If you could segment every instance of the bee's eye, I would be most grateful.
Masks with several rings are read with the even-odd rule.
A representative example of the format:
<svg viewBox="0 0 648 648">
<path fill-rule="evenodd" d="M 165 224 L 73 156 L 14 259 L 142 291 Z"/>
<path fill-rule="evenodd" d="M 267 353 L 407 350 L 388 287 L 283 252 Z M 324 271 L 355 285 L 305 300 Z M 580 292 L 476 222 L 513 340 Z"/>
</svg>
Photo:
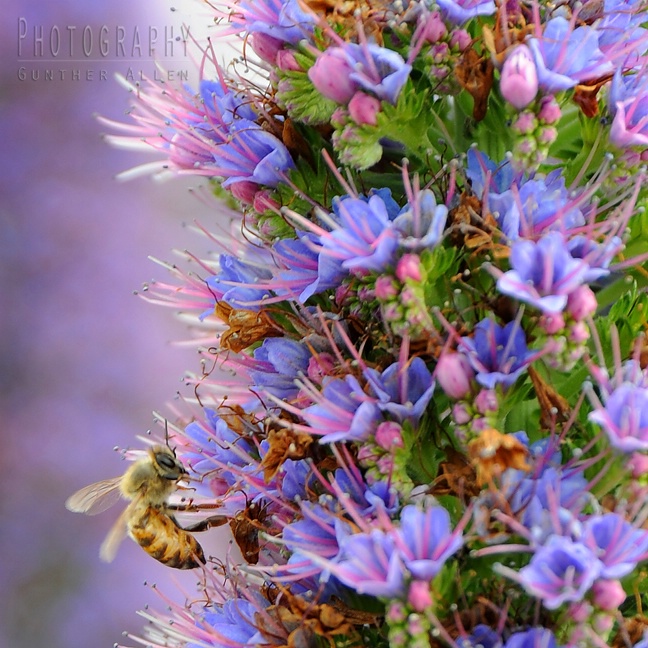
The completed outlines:
<svg viewBox="0 0 648 648">
<path fill-rule="evenodd" d="M 171 470 L 178 468 L 177 462 L 167 454 L 160 453 L 156 455 L 156 460 L 159 465 L 164 468 Z"/>
</svg>

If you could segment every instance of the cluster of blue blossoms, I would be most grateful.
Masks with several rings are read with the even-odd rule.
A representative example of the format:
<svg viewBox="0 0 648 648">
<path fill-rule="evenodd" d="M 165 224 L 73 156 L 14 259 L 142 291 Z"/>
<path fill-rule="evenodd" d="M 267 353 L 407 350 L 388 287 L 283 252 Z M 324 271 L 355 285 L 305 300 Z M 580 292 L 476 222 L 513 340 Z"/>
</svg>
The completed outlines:
<svg viewBox="0 0 648 648">
<path fill-rule="evenodd" d="M 192 648 L 258 646 L 361 646 L 484 648 L 646 647 L 648 588 L 643 571 L 648 555 L 648 322 L 645 164 L 648 156 L 648 8 L 643 0 L 588 0 L 577 2 L 498 0 L 232 0 L 213 9 L 222 34 L 238 34 L 246 44 L 245 54 L 265 76 L 264 84 L 218 66 L 207 46 L 200 88 L 138 86 L 130 125 L 103 122 L 126 133 L 108 140 L 160 152 L 162 161 L 144 169 L 204 176 L 237 224 L 216 260 L 203 261 L 199 275 L 173 267 L 174 285 L 154 284 L 146 297 L 183 309 L 199 331 L 203 371 L 188 373 L 187 412 L 178 413 L 172 442 L 194 481 L 193 515 L 226 517 L 235 541 L 226 555 L 206 560 L 195 600 L 153 616 L 146 645 Z"/>
</svg>

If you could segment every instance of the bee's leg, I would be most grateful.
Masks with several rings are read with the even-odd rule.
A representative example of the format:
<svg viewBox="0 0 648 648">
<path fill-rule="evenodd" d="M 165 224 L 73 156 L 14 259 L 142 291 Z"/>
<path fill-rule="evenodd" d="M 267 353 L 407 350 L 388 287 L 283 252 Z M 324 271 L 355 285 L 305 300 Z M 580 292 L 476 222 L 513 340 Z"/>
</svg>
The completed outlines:
<svg viewBox="0 0 648 648">
<path fill-rule="evenodd" d="M 215 515 L 185 527 L 182 527 L 183 530 L 189 532 L 199 532 L 204 531 L 212 527 L 218 527 L 228 523 L 230 518 L 223 515 Z"/>
<path fill-rule="evenodd" d="M 166 510 L 190 512 L 213 509 L 218 509 L 222 508 L 222 503 L 205 503 L 195 504 L 192 499 L 173 504 L 167 503 L 164 505 Z"/>
</svg>

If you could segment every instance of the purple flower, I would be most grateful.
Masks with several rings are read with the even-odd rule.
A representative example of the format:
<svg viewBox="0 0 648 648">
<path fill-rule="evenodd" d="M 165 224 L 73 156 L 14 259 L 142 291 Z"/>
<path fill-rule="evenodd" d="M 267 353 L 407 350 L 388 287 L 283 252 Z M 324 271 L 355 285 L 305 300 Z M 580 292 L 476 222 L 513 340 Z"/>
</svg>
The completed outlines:
<svg viewBox="0 0 648 648">
<path fill-rule="evenodd" d="M 585 222 L 585 217 L 577 205 L 577 201 L 567 190 L 560 169 L 548 174 L 547 179 L 537 179 L 521 182 L 517 191 L 511 191 L 506 200 L 503 195 L 498 203 L 499 213 L 497 219 L 501 229 L 511 241 L 516 240 L 521 236 L 530 237 L 548 230 L 558 228 L 563 232 L 583 226 Z"/>
<path fill-rule="evenodd" d="M 609 96 L 609 111 L 613 118 L 610 133 L 610 141 L 618 147 L 623 148 L 634 146 L 648 147 L 648 78 L 647 69 L 644 65 L 636 74 L 623 75 L 619 69 L 615 74 L 611 84 Z"/>
<path fill-rule="evenodd" d="M 501 648 L 502 643 L 500 634 L 496 632 L 491 628 L 484 624 L 477 624 L 472 630 L 471 634 L 467 637 L 458 641 L 459 648 Z"/>
<path fill-rule="evenodd" d="M 526 45 L 522 44 L 514 48 L 509 52 L 502 68 L 500 79 L 500 91 L 505 100 L 519 110 L 523 109 L 531 103 L 537 95 L 538 87 L 538 80 L 536 68 L 530 50 Z"/>
<path fill-rule="evenodd" d="M 403 562 L 392 537 L 380 530 L 375 529 L 368 533 L 360 533 L 349 536 L 341 543 L 341 550 L 342 560 L 336 565 L 332 567 L 332 573 L 343 583 L 359 593 L 386 598 L 403 596 L 405 590 Z"/>
<path fill-rule="evenodd" d="M 367 439 L 373 432 L 381 419 L 381 415 L 376 400 L 366 395 L 357 380 L 352 375 L 348 375 L 343 379 L 334 379 L 327 382 L 320 396 L 319 402 L 303 410 L 301 414 L 304 419 L 312 429 L 312 433 L 321 435 L 321 443 L 329 443 L 352 440 L 358 441 Z"/>
<path fill-rule="evenodd" d="M 602 564 L 588 547 L 567 537 L 552 535 L 546 544 L 538 549 L 527 566 L 519 571 L 519 580 L 528 593 L 540 599 L 545 607 L 551 610 L 556 609 L 566 602 L 579 602 L 601 575 Z"/>
<path fill-rule="evenodd" d="M 282 400 L 289 400 L 295 398 L 299 392 L 299 387 L 295 384 L 295 380 L 305 375 L 307 371 L 309 362 L 312 357 L 308 347 L 297 341 L 286 338 L 266 338 L 262 345 L 254 350 L 254 358 L 257 362 L 249 372 L 255 389 L 260 389 Z"/>
<path fill-rule="evenodd" d="M 512 634 L 504 645 L 504 648 L 559 648 L 554 635 L 549 629 L 543 628 L 534 628 L 529 630 Z"/>
<path fill-rule="evenodd" d="M 221 145 L 213 152 L 215 164 L 214 175 L 224 177 L 223 187 L 232 189 L 232 185 L 241 182 L 251 182 L 262 186 L 275 187 L 285 179 L 286 172 L 295 166 L 290 154 L 284 145 L 273 135 L 254 122 L 240 119 L 229 128 L 228 142 Z"/>
<path fill-rule="evenodd" d="M 395 540 L 405 565 L 414 578 L 429 581 L 435 577 L 449 557 L 459 550 L 463 543 L 460 533 L 452 533 L 450 525 L 450 518 L 447 510 L 439 506 L 432 507 L 425 511 L 420 510 L 417 506 L 411 505 L 403 507 L 400 518 L 401 524 L 396 533 Z"/>
<path fill-rule="evenodd" d="M 604 407 L 599 405 L 596 409 L 589 414 L 588 418 L 602 427 L 606 434 L 611 445 L 618 450 L 625 453 L 631 453 L 637 451 L 648 451 L 648 389 L 628 383 L 624 383 L 619 386 L 606 398 Z"/>
<path fill-rule="evenodd" d="M 461 26 L 473 18 L 479 16 L 489 16 L 495 13 L 496 7 L 494 0 L 437 0 L 440 9 L 443 17 L 454 25 Z"/>
<path fill-rule="evenodd" d="M 319 263 L 319 254 L 316 249 L 316 236 L 311 233 L 298 233 L 298 239 L 285 239 L 277 241 L 273 246 L 273 255 L 282 269 L 277 274 L 276 288 L 274 292 L 278 295 L 294 296 L 298 295 L 301 302 L 305 302 L 311 295 L 338 284 L 320 286 L 318 271 Z"/>
<path fill-rule="evenodd" d="M 496 384 L 501 384 L 505 387 L 511 387 L 525 369 L 533 355 L 527 348 L 524 332 L 517 322 L 510 322 L 505 327 L 501 327 L 488 317 L 478 323 L 475 328 L 473 337 L 462 337 L 462 351 L 467 357 L 471 365 L 476 372 L 476 379 L 479 384 L 489 389 L 494 388 Z"/>
<path fill-rule="evenodd" d="M 320 236 L 322 247 L 319 258 L 328 257 L 340 267 L 348 271 L 362 273 L 369 271 L 380 272 L 395 264 L 398 241 L 398 234 L 391 220 L 384 200 L 376 193 L 368 199 L 344 197 L 334 199 L 333 204 L 335 215 L 335 229 Z M 339 271 L 331 276 L 329 268 L 329 277 L 320 272 L 320 277 L 326 285 L 332 281 L 339 281 Z"/>
<path fill-rule="evenodd" d="M 103 123 L 128 131 L 129 137 L 108 137 L 109 142 L 132 149 L 135 141 L 144 150 L 159 150 L 166 154 L 169 162 L 166 166 L 179 172 L 222 178 L 222 186 L 229 188 L 239 199 L 251 202 L 256 190 L 263 186 L 275 187 L 284 180 L 287 172 L 295 166 L 287 149 L 281 141 L 258 124 L 251 98 L 243 93 L 231 90 L 219 70 L 222 78 L 218 81 L 201 80 L 199 93 L 195 96 L 186 88 L 165 87 L 162 93 L 152 81 L 150 91 L 133 87 L 136 103 L 130 115 L 139 125 L 128 127 L 103 119 Z"/>
<path fill-rule="evenodd" d="M 287 459 L 282 462 L 281 471 L 280 489 L 282 497 L 288 502 L 306 498 L 308 489 L 312 488 L 315 478 L 312 468 L 308 462 L 304 460 L 297 460 Z"/>
<path fill-rule="evenodd" d="M 646 42 L 646 30 L 640 26 L 645 22 L 645 6 L 641 0 L 605 0 L 603 15 L 596 26 L 599 36 L 599 48 L 608 55 L 619 50 L 630 57 L 625 62 L 626 66 L 631 67 L 633 57 L 637 57 L 642 43 Z"/>
<path fill-rule="evenodd" d="M 614 236 L 600 244 L 585 235 L 579 235 L 572 238 L 568 241 L 568 248 L 572 257 L 576 259 L 582 259 L 587 263 L 588 269 L 584 277 L 584 283 L 590 283 L 609 275 L 609 266 L 613 258 L 623 247 L 623 242 L 619 237 Z"/>
<path fill-rule="evenodd" d="M 538 73 L 539 87 L 549 93 L 554 93 L 569 89 L 584 81 L 601 77 L 612 72 L 613 68 L 599 48 L 598 43 L 599 36 L 596 30 L 588 26 L 575 27 L 564 18 L 559 16 L 550 20 L 545 24 L 542 36 L 528 39 L 528 45 L 533 55 Z"/>
<path fill-rule="evenodd" d="M 639 562 L 645 560 L 648 555 L 648 532 L 635 527 L 618 514 L 611 513 L 607 514 L 591 516 L 584 522 L 581 542 L 590 548 L 602 563 L 601 578 L 608 579 L 619 579 L 631 573 Z"/>
<path fill-rule="evenodd" d="M 411 65 L 407 64 L 398 53 L 374 44 L 363 44 L 346 43 L 343 47 L 330 47 L 319 55 L 318 59 L 308 72 L 309 77 L 318 91 L 326 97 L 341 104 L 347 104 L 359 89 L 374 95 L 381 100 L 395 105 L 401 91 L 409 76 Z"/>
<path fill-rule="evenodd" d="M 202 624 L 210 626 L 222 640 L 224 645 L 252 645 L 263 639 L 258 630 L 258 622 L 256 616 L 259 610 L 259 605 L 242 598 L 234 598 L 227 601 L 221 606 L 212 605 L 202 617 Z"/>
<path fill-rule="evenodd" d="M 185 434 L 191 443 L 189 452 L 182 452 L 183 459 L 193 472 L 203 475 L 223 466 L 231 466 L 244 467 L 248 464 L 247 457 L 252 450 L 248 442 L 230 428 L 224 420 L 213 410 L 209 408 L 203 408 L 203 412 L 206 418 L 204 423 L 195 421 L 186 426 Z M 236 481 L 235 473 L 223 469 L 218 471 L 218 477 L 231 485 Z"/>
<path fill-rule="evenodd" d="M 381 373 L 369 368 L 364 372 L 378 398 L 378 406 L 380 410 L 391 415 L 395 420 L 401 423 L 408 421 L 416 425 L 422 416 L 433 395 L 434 387 L 434 381 L 431 373 L 421 358 L 415 358 L 405 366 L 401 362 L 394 363 Z"/>
<path fill-rule="evenodd" d="M 313 573 L 320 573 L 323 569 L 315 564 L 305 555 L 308 553 L 320 558 L 329 559 L 335 558 L 339 552 L 338 534 L 342 538 L 350 527 L 342 521 L 341 516 L 332 514 L 323 506 L 306 501 L 299 503 L 303 518 L 285 526 L 282 533 L 283 543 L 293 554 L 291 562 L 296 570 L 301 572 L 307 570 Z M 345 525 L 345 532 L 339 529 L 340 525 Z"/>
<path fill-rule="evenodd" d="M 428 189 L 416 192 L 413 202 L 407 204 L 393 221 L 394 225 L 400 236 L 400 245 L 411 250 L 420 250 L 435 247 L 441 240 L 449 211 L 445 205 L 437 205 L 434 193 Z"/>
<path fill-rule="evenodd" d="M 497 287 L 499 291 L 536 307 L 546 313 L 558 313 L 564 310 L 569 294 L 582 284 L 589 268 L 587 263 L 580 259 L 573 259 L 564 238 L 560 232 L 549 232 L 537 242 L 526 240 L 518 240 L 513 244 L 510 257 L 512 269 L 500 276 L 497 282 Z"/>
<path fill-rule="evenodd" d="M 258 310 L 264 297 L 268 296 L 269 292 L 266 288 L 254 288 L 255 284 L 266 282 L 272 278 L 272 274 L 270 270 L 262 266 L 243 261 L 231 255 L 222 254 L 219 258 L 220 272 L 206 280 L 209 287 L 217 297 L 217 299 L 225 301 L 233 307 L 251 310 Z"/>
<path fill-rule="evenodd" d="M 281 41 L 295 45 L 312 33 L 313 27 L 317 20 L 314 14 L 304 11 L 299 0 L 239 0 L 229 18 L 232 24 L 238 31 L 244 31 L 249 34 L 262 33 Z"/>
</svg>

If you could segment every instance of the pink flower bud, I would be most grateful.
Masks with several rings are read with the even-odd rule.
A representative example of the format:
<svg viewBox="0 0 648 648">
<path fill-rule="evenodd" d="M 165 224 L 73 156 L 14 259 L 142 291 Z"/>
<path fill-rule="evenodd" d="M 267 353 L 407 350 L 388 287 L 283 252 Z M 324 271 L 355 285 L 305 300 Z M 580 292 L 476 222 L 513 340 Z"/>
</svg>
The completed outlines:
<svg viewBox="0 0 648 648">
<path fill-rule="evenodd" d="M 590 336 L 589 328 L 587 326 L 584 322 L 577 322 L 570 327 L 568 335 L 570 342 L 577 344 L 582 344 L 588 340 L 589 340 Z M 580 357 L 580 352 L 577 356 Z"/>
<path fill-rule="evenodd" d="M 395 447 L 403 447 L 402 430 L 401 426 L 395 422 L 384 422 L 379 424 L 376 430 L 375 437 L 376 444 L 385 450 L 390 450 Z"/>
<path fill-rule="evenodd" d="M 344 53 L 339 49 L 330 49 L 320 54 L 316 62 L 308 71 L 308 75 L 315 88 L 325 97 L 340 104 L 347 104 L 356 92 L 357 84 L 350 77 L 354 70 Z"/>
<path fill-rule="evenodd" d="M 628 460 L 627 466 L 630 470 L 633 478 L 637 479 L 648 473 L 648 456 L 637 452 L 633 454 L 629 461 Z"/>
<path fill-rule="evenodd" d="M 494 412 L 498 409 L 498 401 L 496 391 L 489 389 L 482 389 L 475 399 L 475 405 L 479 413 L 483 414 L 483 415 Z"/>
<path fill-rule="evenodd" d="M 375 466 L 380 457 L 380 456 L 376 451 L 375 446 L 364 445 L 359 448 L 357 455 L 357 460 L 361 465 L 366 466 Z"/>
<path fill-rule="evenodd" d="M 375 286 L 375 295 L 377 299 L 384 301 L 394 298 L 398 295 L 399 290 L 392 277 L 385 276 L 381 276 L 376 279 Z"/>
<path fill-rule="evenodd" d="M 408 278 L 419 283 L 422 279 L 419 256 L 415 254 L 405 254 L 398 261 L 396 269 L 396 276 L 401 282 L 405 282 Z"/>
<path fill-rule="evenodd" d="M 376 462 L 376 467 L 382 475 L 389 475 L 393 472 L 394 466 L 394 459 L 392 455 L 386 454 L 379 458 Z"/>
<path fill-rule="evenodd" d="M 299 71 L 302 69 L 297 61 L 293 51 L 286 49 L 282 49 L 277 52 L 276 59 L 276 63 L 279 69 L 283 71 Z"/>
<path fill-rule="evenodd" d="M 454 421 L 457 425 L 465 425 L 471 421 L 472 417 L 467 407 L 464 403 L 458 403 L 453 406 L 452 411 L 452 417 Z"/>
<path fill-rule="evenodd" d="M 445 393 L 450 397 L 459 400 L 464 398 L 471 392 L 471 382 L 474 376 L 474 371 L 466 357 L 462 354 L 455 352 L 444 352 L 439 359 L 435 372 L 435 378 Z"/>
<path fill-rule="evenodd" d="M 582 623 L 588 620 L 592 612 L 592 605 L 586 602 L 582 601 L 570 605 L 568 614 L 570 619 L 578 623 Z"/>
<path fill-rule="evenodd" d="M 561 111 L 559 105 L 553 96 L 542 97 L 540 110 L 537 117 L 545 124 L 555 124 L 561 117 Z"/>
<path fill-rule="evenodd" d="M 520 134 L 528 134 L 534 132 L 537 126 L 537 121 L 533 113 L 527 111 L 519 115 L 517 119 L 513 122 L 512 126 L 514 130 Z"/>
<path fill-rule="evenodd" d="M 626 598 L 626 593 L 618 580 L 599 580 L 592 585 L 593 601 L 596 606 L 606 611 L 616 610 Z"/>
<path fill-rule="evenodd" d="M 422 612 L 432 607 L 433 601 L 430 591 L 430 584 L 428 581 L 416 580 L 410 584 L 408 594 L 408 602 L 416 612 Z"/>
<path fill-rule="evenodd" d="M 447 34 L 447 29 L 438 11 L 434 11 L 428 15 L 425 21 L 424 32 L 424 37 L 427 42 L 434 43 L 444 38 Z"/>
<path fill-rule="evenodd" d="M 335 358 L 330 353 L 322 352 L 315 357 L 311 357 L 308 364 L 307 373 L 308 378 L 313 382 L 320 385 L 325 376 L 333 374 L 337 364 Z"/>
<path fill-rule="evenodd" d="M 381 104 L 379 100 L 362 92 L 356 92 L 351 99 L 348 106 L 349 115 L 354 122 L 358 124 L 367 124 L 375 126 L 377 122 L 377 114 L 380 112 Z"/>
<path fill-rule="evenodd" d="M 229 189 L 234 197 L 245 204 L 253 204 L 256 195 L 260 188 L 260 186 L 256 183 L 248 181 L 240 181 L 230 185 Z"/>
<path fill-rule="evenodd" d="M 467 49 L 472 44 L 472 39 L 470 35 L 466 30 L 462 29 L 455 29 L 452 33 L 450 40 L 450 44 L 451 48 L 455 49 L 461 52 Z"/>
<path fill-rule="evenodd" d="M 564 330 L 565 326 L 565 320 L 561 313 L 552 313 L 554 314 L 543 315 L 541 318 L 539 323 L 542 329 L 549 335 L 554 335 Z"/>
<path fill-rule="evenodd" d="M 258 213 L 261 214 L 267 210 L 278 210 L 280 207 L 276 200 L 272 199 L 270 191 L 265 190 L 263 191 L 259 191 L 254 195 L 253 206 L 254 210 Z"/>
<path fill-rule="evenodd" d="M 587 285 L 582 285 L 568 295 L 567 308 L 567 312 L 577 321 L 581 321 L 595 312 L 598 305 L 596 297 L 592 290 Z"/>
<path fill-rule="evenodd" d="M 536 96 L 538 91 L 538 82 L 537 71 L 530 49 L 525 45 L 519 45 L 513 49 L 505 61 L 501 72 L 500 83 L 500 91 L 505 100 L 519 110 L 521 110 L 530 104 Z"/>
<path fill-rule="evenodd" d="M 283 41 L 280 40 L 266 34 L 257 31 L 250 36 L 249 41 L 254 52 L 264 61 L 273 65 L 275 64 L 278 52 L 283 48 Z"/>
</svg>

